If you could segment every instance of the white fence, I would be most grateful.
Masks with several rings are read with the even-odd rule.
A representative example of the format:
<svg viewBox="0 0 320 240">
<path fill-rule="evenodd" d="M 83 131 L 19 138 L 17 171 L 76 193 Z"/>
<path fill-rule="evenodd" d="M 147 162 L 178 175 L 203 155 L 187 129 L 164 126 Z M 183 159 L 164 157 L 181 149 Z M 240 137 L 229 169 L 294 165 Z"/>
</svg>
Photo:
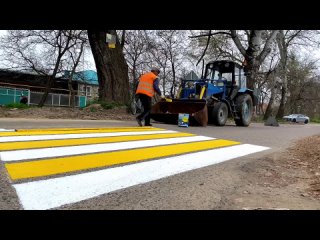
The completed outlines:
<svg viewBox="0 0 320 240">
<path fill-rule="evenodd" d="M 63 94 L 49 93 L 46 100 L 44 104 L 46 106 L 58 106 L 69 107 L 71 104 L 71 95 Z M 44 93 L 40 92 L 30 92 L 30 101 L 29 99 L 30 105 L 38 105 Z M 75 96 L 75 107 L 85 107 L 86 105 L 86 97 L 84 96 Z"/>
</svg>

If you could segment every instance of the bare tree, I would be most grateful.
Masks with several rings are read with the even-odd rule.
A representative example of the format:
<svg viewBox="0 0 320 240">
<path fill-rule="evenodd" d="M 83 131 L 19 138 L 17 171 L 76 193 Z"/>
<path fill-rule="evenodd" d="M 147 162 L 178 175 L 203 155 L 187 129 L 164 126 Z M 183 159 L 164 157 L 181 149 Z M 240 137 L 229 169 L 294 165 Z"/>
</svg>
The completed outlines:
<svg viewBox="0 0 320 240">
<path fill-rule="evenodd" d="M 171 69 L 172 75 L 170 91 L 170 94 L 172 98 L 175 96 L 177 77 L 178 68 L 182 63 L 182 57 L 184 54 L 185 47 L 183 45 L 183 40 L 185 37 L 185 32 L 181 31 L 173 30 L 168 30 L 166 31 L 159 31 L 158 34 L 163 44 L 163 49 L 165 53 L 168 57 L 168 59 L 170 62 Z"/>
<path fill-rule="evenodd" d="M 43 106 L 51 89 L 54 80 L 56 76 L 61 70 L 64 63 L 63 57 L 69 49 L 75 46 L 79 34 L 79 30 L 10 30 L 7 35 L 2 40 L 2 47 L 5 47 L 6 60 L 10 61 L 11 67 L 26 70 L 30 70 L 47 77 L 46 85 L 44 93 L 39 103 L 39 107 Z"/>
<path fill-rule="evenodd" d="M 187 45 L 184 40 L 185 39 L 186 31 L 170 30 L 159 30 L 155 31 L 147 31 L 149 42 L 149 46 L 148 50 L 149 58 L 154 60 L 154 61 L 161 69 L 161 74 L 163 93 L 174 97 L 176 93 L 177 82 L 182 73 L 182 70 L 186 65 L 185 61 L 187 57 Z"/>
<path fill-rule="evenodd" d="M 307 110 L 310 115 L 314 115 L 313 109 L 319 109 L 320 96 L 319 95 L 319 79 L 314 72 L 317 68 L 315 60 L 306 59 L 306 58 L 299 60 L 295 54 L 291 53 L 288 57 L 288 73 L 287 77 L 288 81 L 288 89 L 289 93 L 287 105 L 287 109 L 288 113 L 307 113 Z"/>
<path fill-rule="evenodd" d="M 71 61 L 71 63 L 69 64 L 71 67 L 71 71 L 68 77 L 68 86 L 70 94 L 70 106 L 73 107 L 75 106 L 75 89 L 73 89 L 72 82 L 78 66 L 81 61 L 81 57 L 83 56 L 83 52 L 86 44 L 87 44 L 87 39 L 85 35 L 84 36 L 84 31 L 81 31 L 77 40 L 76 41 L 76 48 L 69 49 L 68 52 L 69 55 L 68 56 Z"/>
<path fill-rule="evenodd" d="M 132 30 L 130 31 L 126 31 L 126 35 L 124 47 L 124 54 L 128 64 L 130 72 L 131 77 L 129 77 L 129 80 L 131 80 L 133 84 L 133 86 L 136 86 L 139 75 L 143 74 L 139 68 L 141 65 L 145 65 L 151 62 L 151 60 L 147 58 L 144 57 L 148 48 L 148 44 L 144 34 L 142 30 Z"/>
<path fill-rule="evenodd" d="M 281 30 L 276 38 L 279 51 L 280 57 L 279 65 L 277 69 L 281 80 L 281 92 L 280 105 L 277 112 L 276 117 L 281 119 L 284 115 L 285 109 L 285 105 L 287 100 L 288 84 L 287 77 L 288 73 L 287 72 L 287 67 L 288 51 L 293 45 L 294 47 L 308 43 L 310 47 L 318 42 L 317 38 L 313 35 L 317 31 L 299 30 L 286 30 L 288 31 Z M 296 48 L 294 49 L 297 51 L 299 50 Z"/>
</svg>

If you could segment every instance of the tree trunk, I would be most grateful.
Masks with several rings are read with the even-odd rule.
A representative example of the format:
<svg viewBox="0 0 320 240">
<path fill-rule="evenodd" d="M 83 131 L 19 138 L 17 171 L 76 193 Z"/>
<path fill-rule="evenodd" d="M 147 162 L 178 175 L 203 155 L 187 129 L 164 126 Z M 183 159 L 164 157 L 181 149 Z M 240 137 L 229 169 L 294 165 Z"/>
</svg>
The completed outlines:
<svg viewBox="0 0 320 240">
<path fill-rule="evenodd" d="M 170 94 L 172 98 L 174 98 L 175 92 L 174 93 L 176 79 L 175 68 L 173 61 L 172 64 L 172 70 L 173 80 L 172 85 L 170 90 Z"/>
<path fill-rule="evenodd" d="M 263 119 L 265 120 L 269 119 L 267 118 L 273 115 L 273 106 L 275 94 L 275 89 L 273 86 L 271 89 L 271 94 L 269 102 L 265 113 Z"/>
<path fill-rule="evenodd" d="M 136 60 L 134 60 L 132 68 L 133 85 L 132 92 L 132 96 L 135 96 L 135 92 L 138 80 L 137 76 L 135 75 L 137 75 L 136 71 L 137 73 L 136 68 Z"/>
<path fill-rule="evenodd" d="M 136 74 L 136 61 L 134 61 L 133 64 L 132 68 L 132 72 L 133 82 L 134 86 L 136 86 L 138 80 Z"/>
<path fill-rule="evenodd" d="M 74 108 L 75 106 L 75 93 L 71 83 L 69 82 L 68 81 L 68 86 L 70 93 L 70 107 Z"/>
<path fill-rule="evenodd" d="M 43 107 L 46 100 L 48 96 L 48 95 L 53 83 L 53 80 L 55 76 L 48 76 L 48 81 L 47 81 L 45 90 L 43 95 L 38 105 L 38 107 Z"/>
<path fill-rule="evenodd" d="M 57 58 L 57 59 L 54 70 L 53 71 L 52 75 L 49 76 L 46 85 L 45 91 L 42 97 L 38 106 L 41 107 L 43 107 L 46 100 L 48 96 L 49 92 L 51 89 L 59 67 L 62 55 L 60 53 Z"/>
<path fill-rule="evenodd" d="M 280 54 L 280 67 L 279 65 L 280 70 L 280 74 L 282 82 L 280 105 L 278 111 L 275 117 L 281 119 L 284 115 L 286 101 L 287 87 L 288 83 L 287 82 L 287 72 L 286 74 L 287 66 L 287 55 L 288 57 L 287 50 L 287 45 L 285 41 L 285 37 L 284 32 L 285 31 L 281 30 L 278 35 L 277 40 L 279 50 Z"/>
<path fill-rule="evenodd" d="M 163 95 L 165 95 L 165 90 L 166 86 L 165 88 L 166 82 L 166 70 L 167 69 L 163 68 L 163 82 L 162 86 L 163 90 Z"/>
<path fill-rule="evenodd" d="M 265 114 L 264 109 L 264 104 L 265 96 L 264 98 L 262 94 L 260 98 L 259 102 L 260 100 L 259 105 L 259 115 L 264 115 Z"/>
<path fill-rule="evenodd" d="M 116 30 L 104 30 L 102 31 L 88 30 L 88 36 L 93 56 L 95 61 L 99 83 L 99 100 L 112 101 L 120 103 L 125 104 L 129 101 L 129 88 L 128 67 L 123 54 L 118 37 L 116 37 L 116 48 L 109 48 L 106 42 L 106 33 L 116 35 Z"/>
<path fill-rule="evenodd" d="M 286 98 L 286 94 L 287 92 L 285 87 L 283 86 L 282 85 L 281 94 L 281 98 L 279 108 L 277 113 L 276 116 L 277 119 L 281 119 L 284 115 L 285 106 Z"/>
<path fill-rule="evenodd" d="M 252 89 L 254 89 L 255 84 L 256 84 L 258 72 L 259 72 L 260 64 L 255 61 L 254 59 L 250 59 L 246 58 L 247 64 L 244 68 L 244 70 L 247 80 L 247 88 Z"/>
<path fill-rule="evenodd" d="M 56 62 L 55 67 L 53 71 L 52 75 L 49 76 L 46 85 L 45 91 L 40 101 L 38 106 L 41 107 L 43 107 L 46 100 L 48 96 L 49 92 L 51 89 L 59 67 L 62 55 L 59 55 Z"/>
</svg>

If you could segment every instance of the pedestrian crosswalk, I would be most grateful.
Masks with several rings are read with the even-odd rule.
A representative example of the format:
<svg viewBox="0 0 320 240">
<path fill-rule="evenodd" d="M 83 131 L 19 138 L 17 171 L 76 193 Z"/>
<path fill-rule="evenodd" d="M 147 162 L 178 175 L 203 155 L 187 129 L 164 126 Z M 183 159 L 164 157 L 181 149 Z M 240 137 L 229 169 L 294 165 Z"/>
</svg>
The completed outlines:
<svg viewBox="0 0 320 240">
<path fill-rule="evenodd" d="M 0 160 L 5 167 L 24 209 L 49 209 L 76 202 L 128 187 L 214 164 L 268 149 L 267 147 L 241 143 L 236 141 L 220 139 L 181 132 L 150 127 L 125 127 L 123 128 L 91 128 L 73 129 L 75 128 L 17 130 L 13 132 L 0 132 Z"/>
</svg>

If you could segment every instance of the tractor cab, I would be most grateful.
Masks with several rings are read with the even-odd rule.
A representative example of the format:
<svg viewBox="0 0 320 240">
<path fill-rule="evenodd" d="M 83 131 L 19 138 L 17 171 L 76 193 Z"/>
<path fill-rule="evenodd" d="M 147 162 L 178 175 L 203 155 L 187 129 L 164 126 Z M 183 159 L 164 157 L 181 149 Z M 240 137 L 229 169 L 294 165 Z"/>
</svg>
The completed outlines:
<svg viewBox="0 0 320 240">
<path fill-rule="evenodd" d="M 222 93 L 222 98 L 230 97 L 234 91 L 237 91 L 242 88 L 246 88 L 246 78 L 242 66 L 234 62 L 225 60 L 223 61 L 219 61 L 209 62 L 206 66 L 204 78 L 208 83 L 208 87 L 207 92 L 208 95 L 214 95 Z"/>
</svg>

